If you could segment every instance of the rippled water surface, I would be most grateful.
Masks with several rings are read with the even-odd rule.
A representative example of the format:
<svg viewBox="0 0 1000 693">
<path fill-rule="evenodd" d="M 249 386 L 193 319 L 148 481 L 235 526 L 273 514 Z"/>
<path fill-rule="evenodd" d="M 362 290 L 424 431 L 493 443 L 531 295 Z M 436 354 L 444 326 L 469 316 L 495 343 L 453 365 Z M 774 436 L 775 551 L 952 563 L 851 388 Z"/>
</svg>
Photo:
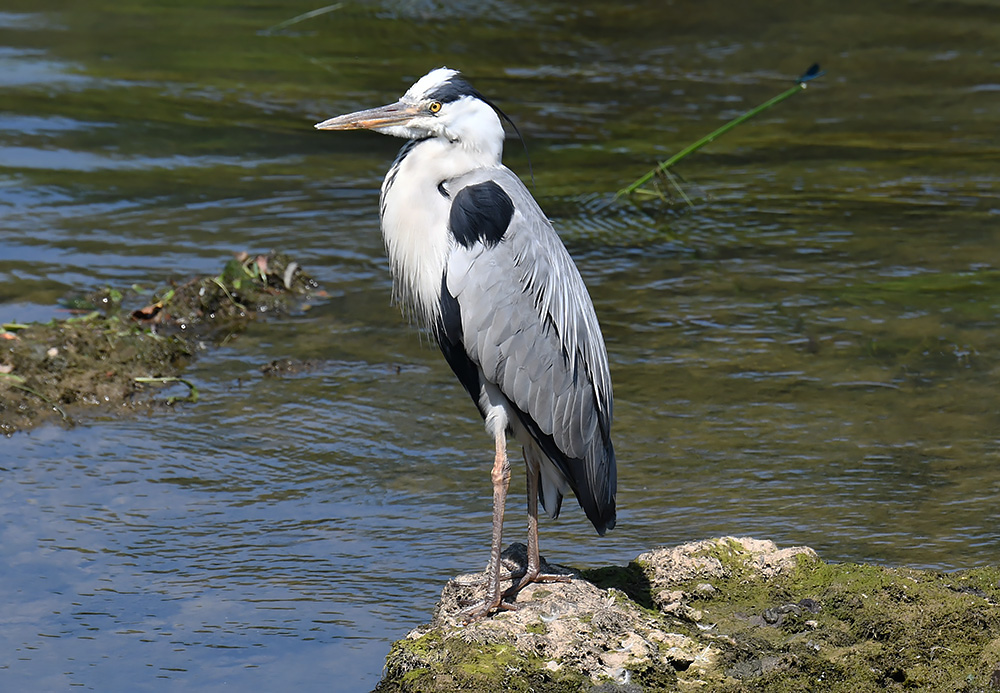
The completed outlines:
<svg viewBox="0 0 1000 693">
<path fill-rule="evenodd" d="M 0 441 L 0 688 L 7 690 L 366 690 L 375 685 L 390 642 L 428 618 L 445 579 L 483 566 L 488 545 L 490 440 L 443 360 L 389 305 L 389 282 L 377 227 L 377 187 L 400 142 L 368 133 L 317 133 L 310 125 L 331 115 L 390 101 L 432 66 L 459 67 L 518 122 L 531 151 L 535 194 L 555 223 L 588 281 L 605 331 L 615 385 L 620 484 L 618 528 L 601 540 L 571 501 L 558 521 L 542 521 L 543 552 L 562 563 L 583 566 L 625 562 L 649 547 L 727 533 L 813 546 L 827 559 L 956 569 L 1000 562 L 1000 387 L 1000 139 L 1000 8 L 989 2 L 789 3 L 353 3 L 283 28 L 267 30 L 317 5 L 287 3 L 9 2 L 0 13 L 0 322 L 60 317 L 59 299 L 80 291 L 217 272 L 231 251 L 286 250 L 319 279 L 331 296 L 302 315 L 266 322 L 198 360 L 189 373 L 202 400 L 148 417 L 96 416 L 68 429 L 52 425 Z M 691 141 L 785 89 L 816 60 L 829 72 L 807 90 L 705 148 L 677 168 L 693 207 L 680 200 L 615 201 L 613 192 Z M 313 359 L 316 368 L 288 378 L 264 378 L 259 367 L 276 358 Z M 515 474 L 507 536 L 521 536 L 524 480 Z M 526 155 L 512 139 L 506 161 L 527 178 Z"/>
</svg>

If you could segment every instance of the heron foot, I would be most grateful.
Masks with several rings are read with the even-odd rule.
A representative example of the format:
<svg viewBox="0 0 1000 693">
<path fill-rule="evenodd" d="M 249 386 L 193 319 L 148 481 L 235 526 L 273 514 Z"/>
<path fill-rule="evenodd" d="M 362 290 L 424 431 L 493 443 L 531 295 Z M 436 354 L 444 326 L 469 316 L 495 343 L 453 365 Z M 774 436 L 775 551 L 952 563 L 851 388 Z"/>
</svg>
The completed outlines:
<svg viewBox="0 0 1000 693">
<path fill-rule="evenodd" d="M 479 601 L 465 600 L 460 600 L 459 604 L 464 607 L 460 613 L 464 623 L 468 624 L 502 611 L 513 611 L 519 608 L 514 601 L 521 590 L 533 583 L 567 583 L 572 581 L 571 575 L 536 572 L 532 577 L 523 572 L 520 576 L 516 575 L 511 576 L 515 579 L 519 578 L 517 583 L 493 597 L 487 597 Z M 486 580 L 483 579 L 474 581 L 480 583 Z M 463 587 L 470 584 L 463 582 Z"/>
<path fill-rule="evenodd" d="M 449 581 L 449 587 L 452 591 L 454 603 L 460 609 L 452 612 L 461 622 L 470 623 L 500 612 L 518 609 L 515 602 L 518 593 L 532 583 L 570 583 L 575 576 L 568 571 L 560 572 L 561 567 L 548 564 L 541 556 L 535 565 L 529 560 L 526 546 L 515 542 L 503 552 L 497 568 L 491 561 L 485 572 L 459 576 Z M 499 578 L 494 576 L 494 571 L 499 569 Z"/>
<path fill-rule="evenodd" d="M 498 594 L 495 599 L 485 599 L 481 601 L 473 603 L 459 612 L 463 622 L 467 624 L 474 622 L 498 612 L 505 611 L 512 611 L 518 608 L 516 604 L 504 601 L 503 594 Z"/>
<path fill-rule="evenodd" d="M 491 579 L 488 572 L 474 574 L 464 575 L 453 578 L 452 582 L 463 587 L 477 587 L 486 583 Z M 499 578 L 501 582 L 514 580 L 522 577 L 525 573 L 524 568 L 507 571 L 500 571 Z"/>
<path fill-rule="evenodd" d="M 533 583 L 567 583 L 572 582 L 574 576 L 569 574 L 559 574 L 538 572 L 529 580 L 522 580 L 525 585 Z"/>
<path fill-rule="evenodd" d="M 533 575 L 526 572 L 516 584 L 504 591 L 502 595 L 504 599 L 514 599 L 519 592 L 529 585 L 535 583 L 568 583 L 572 581 L 572 575 L 562 574 L 546 573 L 536 570 Z"/>
</svg>

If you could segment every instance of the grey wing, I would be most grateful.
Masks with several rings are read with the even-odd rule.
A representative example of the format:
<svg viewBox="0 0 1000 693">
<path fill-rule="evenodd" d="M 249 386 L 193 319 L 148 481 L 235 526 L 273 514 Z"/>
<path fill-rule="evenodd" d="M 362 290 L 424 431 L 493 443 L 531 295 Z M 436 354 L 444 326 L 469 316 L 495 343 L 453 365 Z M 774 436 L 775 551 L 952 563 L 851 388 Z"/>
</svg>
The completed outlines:
<svg viewBox="0 0 1000 693">
<path fill-rule="evenodd" d="M 484 180 L 499 185 L 514 204 L 510 220 L 502 234 L 482 234 L 479 242 L 458 242 L 450 253 L 444 286 L 460 308 L 462 340 L 467 355 L 518 409 L 521 421 L 572 488 L 585 512 L 600 532 L 614 526 L 616 479 L 615 459 L 610 433 L 613 402 L 606 350 L 592 302 L 578 270 L 555 231 L 522 183 L 506 168 L 473 173 L 448 186 L 457 196 L 466 185 L 473 189 Z"/>
</svg>

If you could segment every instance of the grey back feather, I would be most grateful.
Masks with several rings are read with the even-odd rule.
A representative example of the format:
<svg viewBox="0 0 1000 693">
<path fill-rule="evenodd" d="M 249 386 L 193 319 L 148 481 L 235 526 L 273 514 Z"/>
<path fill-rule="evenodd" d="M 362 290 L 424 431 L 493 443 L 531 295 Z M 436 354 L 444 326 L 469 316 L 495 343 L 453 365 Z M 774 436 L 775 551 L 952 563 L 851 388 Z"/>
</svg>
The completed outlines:
<svg viewBox="0 0 1000 693">
<path fill-rule="evenodd" d="M 465 186 L 491 180 L 501 186 L 513 200 L 515 211 L 501 243 L 491 247 L 479 243 L 468 248 L 455 244 L 450 251 L 446 272 L 447 288 L 461 308 L 463 338 L 468 355 L 522 412 L 531 417 L 541 431 L 550 436 L 563 455 L 583 462 L 582 469 L 561 468 L 579 495 L 584 486 L 594 499 L 578 498 L 585 507 L 612 508 L 616 484 L 614 454 L 610 439 L 613 397 L 605 344 L 589 294 L 576 267 L 553 227 L 519 179 L 505 167 L 478 170 L 447 183 L 453 194 Z"/>
</svg>

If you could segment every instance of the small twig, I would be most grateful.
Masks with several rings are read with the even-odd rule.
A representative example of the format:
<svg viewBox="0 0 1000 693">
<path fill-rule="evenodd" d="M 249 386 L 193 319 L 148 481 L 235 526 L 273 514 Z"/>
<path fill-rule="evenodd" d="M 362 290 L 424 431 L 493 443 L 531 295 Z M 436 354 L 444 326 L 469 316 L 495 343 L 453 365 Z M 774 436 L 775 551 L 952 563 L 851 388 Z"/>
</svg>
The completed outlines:
<svg viewBox="0 0 1000 693">
<path fill-rule="evenodd" d="M 664 175 L 672 186 L 687 204 L 689 207 L 693 208 L 694 204 L 677 181 L 675 174 L 669 170 L 665 169 L 660 172 Z"/>
<path fill-rule="evenodd" d="M 9 373 L 0 373 L 0 376 L 14 382 L 9 383 L 11 387 L 21 390 L 37 397 L 53 408 L 61 415 L 64 420 L 70 420 L 65 411 L 49 398 L 43 394 L 23 384 L 25 382 L 23 378 L 17 375 Z"/>
<path fill-rule="evenodd" d="M 90 312 L 82 315 L 72 316 L 65 319 L 65 323 L 89 322 L 101 316 L 100 312 L 95 310 L 95 311 Z"/>
<path fill-rule="evenodd" d="M 135 377 L 134 381 L 140 383 L 154 383 L 165 384 L 177 382 L 182 383 L 189 388 L 189 393 L 187 397 L 170 396 L 167 400 L 167 404 L 171 405 L 178 401 L 188 401 L 195 404 L 198 400 L 198 388 L 190 381 L 180 377 Z"/>
<path fill-rule="evenodd" d="M 313 10 L 296 16 L 290 19 L 281 22 L 261 32 L 265 35 L 270 35 L 278 32 L 294 24 L 340 9 L 344 3 L 335 3 L 335 4 Z"/>
<path fill-rule="evenodd" d="M 211 280 L 220 288 L 221 288 L 228 298 L 237 306 L 238 306 L 245 311 L 250 311 L 246 306 L 235 299 L 235 298 L 226 287 L 223 281 L 218 277 L 216 277 Z"/>
<path fill-rule="evenodd" d="M 617 192 L 616 198 L 632 194 L 660 173 L 666 173 L 668 169 L 689 155 L 723 135 L 739 125 L 805 89 L 808 82 L 821 76 L 826 73 L 820 71 L 818 64 L 814 64 L 797 80 L 796 85 L 731 121 L 693 143 L 665 161 L 660 163 L 653 169 L 626 187 Z"/>
</svg>

